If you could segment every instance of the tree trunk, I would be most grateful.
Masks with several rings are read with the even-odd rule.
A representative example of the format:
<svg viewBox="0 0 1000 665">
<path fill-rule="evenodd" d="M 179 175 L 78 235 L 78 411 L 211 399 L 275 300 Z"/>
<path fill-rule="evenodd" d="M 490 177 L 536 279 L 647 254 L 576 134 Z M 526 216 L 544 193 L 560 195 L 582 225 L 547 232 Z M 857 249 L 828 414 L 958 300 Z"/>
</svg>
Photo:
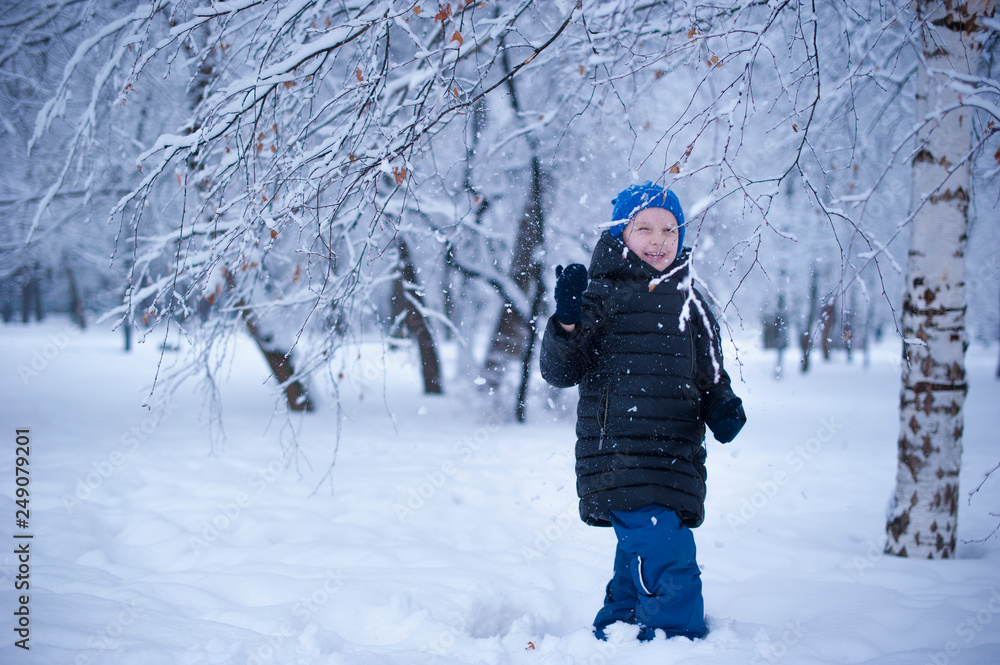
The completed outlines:
<svg viewBox="0 0 1000 665">
<path fill-rule="evenodd" d="M 812 345 L 813 328 L 815 324 L 815 315 L 817 310 L 818 296 L 818 277 L 817 270 L 814 266 L 810 279 L 809 302 L 806 322 L 800 334 L 799 340 L 802 353 L 801 361 L 800 365 L 802 373 L 807 373 L 809 369 L 810 359 L 810 353 Z"/>
<path fill-rule="evenodd" d="M 291 380 L 295 373 L 291 358 L 290 351 L 276 348 L 272 336 L 265 331 L 251 305 L 241 298 L 235 307 L 240 311 L 248 330 L 283 390 L 290 410 L 311 412 L 313 407 L 304 384 L 297 379 Z M 203 101 L 209 88 L 218 76 L 218 71 L 216 67 L 218 55 L 213 50 L 213 56 L 201 63 L 193 80 L 188 93 L 188 102 L 191 109 L 196 109 Z M 206 192 L 208 180 L 201 176 L 204 166 L 201 155 L 193 154 L 188 159 L 186 165 L 193 178 L 195 190 L 202 196 Z M 188 54 L 193 56 L 210 37 L 208 28 L 202 28 L 198 33 L 198 40 L 204 40 L 197 49 L 192 45 L 188 45 Z M 226 279 L 228 288 L 232 289 L 234 285 L 231 274 Z M 196 124 L 187 129 L 188 133 L 196 132 L 201 127 Z"/>
<path fill-rule="evenodd" d="M 485 99 L 480 99 L 473 105 L 466 131 L 466 155 L 464 161 L 464 190 L 470 198 L 473 205 L 473 224 L 477 227 L 481 227 L 483 218 L 489 209 L 489 199 L 476 187 L 473 177 L 473 165 L 479 151 L 481 134 L 487 129 L 488 113 Z M 450 243 L 444 257 L 445 284 L 444 295 L 444 315 L 460 329 L 462 325 L 461 316 L 466 311 L 468 288 L 471 283 L 467 281 L 470 276 L 454 264 L 454 248 Z M 460 366 L 464 357 L 470 361 L 467 366 L 471 367 L 473 363 L 470 344 L 460 344 Z M 449 340 L 452 336 L 454 328 L 450 325 L 444 329 Z"/>
<path fill-rule="evenodd" d="M 537 157 L 532 157 L 532 182 L 528 201 L 519 223 L 510 270 L 510 277 L 524 294 L 532 295 L 532 283 L 537 283 L 538 269 L 534 256 L 543 239 L 543 222 L 541 169 Z M 507 364 L 513 359 L 522 359 L 533 334 L 530 323 L 520 311 L 510 302 L 505 302 L 492 338 L 484 369 L 488 386 L 496 389 L 502 382 Z"/>
<path fill-rule="evenodd" d="M 401 236 L 398 240 L 401 274 L 394 286 L 394 312 L 398 308 L 401 315 L 405 312 L 403 321 L 409 334 L 416 340 L 420 356 L 425 394 L 439 394 L 443 393 L 442 386 L 440 364 L 435 344 L 426 320 L 420 310 L 422 299 L 414 290 L 417 283 L 415 271 L 407 244 Z"/>
<path fill-rule="evenodd" d="M 1 288 L 2 290 L 2 303 L 0 303 L 0 311 L 1 309 L 3 323 L 9 323 L 14 317 L 14 309 L 12 301 L 13 297 L 13 285 L 9 283 L 3 283 Z"/>
<path fill-rule="evenodd" d="M 22 323 L 25 324 L 29 323 L 32 301 L 32 292 L 33 278 L 29 272 L 25 271 L 25 277 L 21 286 L 22 298 Z"/>
<path fill-rule="evenodd" d="M 536 327 L 536 323 L 544 308 L 545 288 L 542 276 L 542 268 L 540 263 L 535 262 L 533 270 L 535 283 L 535 295 L 532 301 L 529 326 L 529 334 L 525 351 L 522 358 L 521 374 L 515 410 L 516 421 L 523 424 L 526 420 L 526 410 L 527 396 L 530 383 L 531 367 L 534 351 L 538 337 Z"/>
<path fill-rule="evenodd" d="M 925 124 L 919 133 L 912 168 L 912 220 L 902 318 L 904 345 L 896 489 L 887 525 L 887 553 L 922 558 L 949 558 L 955 555 L 964 401 L 967 390 L 964 362 L 966 344 L 964 262 L 967 240 L 970 174 L 967 162 L 949 175 L 951 165 L 961 163 L 971 146 L 970 111 L 962 107 Z M 976 29 L 980 26 L 976 13 L 989 4 L 995 9 L 995 0 L 946 5 L 928 0 L 915 0 L 916 11 L 922 23 L 921 42 L 924 53 L 919 72 L 916 107 L 919 123 L 932 118 L 941 108 L 959 103 L 958 93 L 948 87 L 947 77 L 939 70 L 969 73 L 979 57 Z"/>
<path fill-rule="evenodd" d="M 518 227 L 509 275 L 523 295 L 533 297 L 533 302 L 543 295 L 537 292 L 541 282 L 541 267 L 536 253 L 544 239 L 543 186 L 537 138 L 528 132 L 525 136 L 531 158 L 531 183 L 528 199 Z M 529 311 L 519 311 L 510 301 L 504 303 L 489 349 L 484 369 L 488 386 L 491 390 L 502 384 L 508 361 L 520 358 L 522 366 L 521 384 L 518 391 L 517 418 L 523 422 L 524 412 L 523 405 L 530 373 L 524 369 L 529 362 L 535 334 L 533 312 L 537 308 L 532 304 Z M 520 121 L 522 113 L 514 80 L 511 75 L 507 80 L 506 85 L 511 106 Z M 507 49 L 502 50 L 502 62 L 505 73 L 512 74 Z"/>
<path fill-rule="evenodd" d="M 843 310 L 842 330 L 840 337 L 846 353 L 848 363 L 851 363 L 853 359 L 853 353 L 855 318 L 854 311 L 856 307 L 854 292 L 852 290 L 850 297 L 847 301 Z"/>
<path fill-rule="evenodd" d="M 82 329 L 86 329 L 86 322 L 81 294 L 72 268 L 67 264 L 65 270 L 68 282 L 70 294 L 71 315 L 74 322 Z"/>
<path fill-rule="evenodd" d="M 829 361 L 831 357 L 831 345 L 833 341 L 833 330 L 836 317 L 834 301 L 832 299 L 825 303 L 821 311 L 820 317 L 821 327 L 821 348 L 824 361 Z"/>
<path fill-rule="evenodd" d="M 36 275 L 33 279 L 34 305 L 35 309 L 35 321 L 42 321 L 45 316 L 45 310 L 44 303 L 42 298 L 41 279 Z"/>
<path fill-rule="evenodd" d="M 241 302 L 236 305 L 240 310 L 245 321 L 247 328 L 258 347 L 263 354 L 274 376 L 283 388 L 290 410 L 311 412 L 313 407 L 304 385 L 297 379 L 291 380 L 294 375 L 294 370 L 289 353 L 273 348 L 272 338 L 262 330 L 257 322 L 251 309 Z"/>
<path fill-rule="evenodd" d="M 40 269 L 37 263 L 32 268 L 24 270 L 24 280 L 22 288 L 22 322 L 27 324 L 30 320 L 33 311 L 36 321 L 43 321 L 45 312 L 42 297 Z"/>
</svg>

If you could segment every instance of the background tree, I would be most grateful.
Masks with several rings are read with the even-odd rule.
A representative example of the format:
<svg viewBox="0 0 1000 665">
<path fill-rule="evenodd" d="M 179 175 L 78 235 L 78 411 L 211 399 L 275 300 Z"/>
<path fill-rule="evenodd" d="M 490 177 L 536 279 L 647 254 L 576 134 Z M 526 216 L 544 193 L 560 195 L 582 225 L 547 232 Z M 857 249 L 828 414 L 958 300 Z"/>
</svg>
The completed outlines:
<svg viewBox="0 0 1000 665">
<path fill-rule="evenodd" d="M 69 311 L 76 325 L 86 326 L 88 314 L 96 314 L 114 304 L 113 285 L 121 281 L 125 270 L 107 264 L 114 244 L 114 232 L 106 225 L 106 210 L 128 190 L 130 173 L 121 166 L 120 155 L 125 145 L 144 140 L 147 127 L 141 114 L 121 123 L 108 124 L 109 131 L 93 136 L 85 148 L 86 160 L 68 164 L 61 158 L 77 137 L 69 123 L 55 123 L 47 133 L 35 135 L 35 121 L 59 80 L 81 34 L 103 24 L 123 9 L 122 3 L 87 3 L 70 0 L 55 0 L 39 3 L 3 3 L 0 7 L 0 213 L 4 232 L 0 247 L 0 298 L 5 299 L 8 319 L 19 305 L 22 321 L 43 318 L 47 306 Z M 78 67 L 78 76 L 66 83 L 62 111 L 68 116 L 102 123 L 109 118 L 110 92 L 91 94 L 93 83 L 101 78 L 100 61 L 108 55 L 103 47 L 95 47 Z M 83 178 L 73 182 L 68 177 L 75 166 Z"/>
<path fill-rule="evenodd" d="M 394 319 L 394 326 L 404 326 L 407 333 L 413 336 L 419 350 L 424 392 L 428 394 L 439 394 L 443 392 L 442 377 L 439 356 L 428 319 L 424 314 L 425 309 L 423 295 L 420 288 L 408 242 L 401 236 L 397 239 L 399 259 L 399 275 L 394 283 L 393 302 L 400 309 Z"/>
<path fill-rule="evenodd" d="M 967 388 L 964 358 L 967 342 L 966 328 L 965 269 L 970 195 L 970 153 L 973 148 L 971 106 L 980 100 L 976 68 L 982 47 L 983 20 L 995 16 L 996 0 L 944 4 L 919 0 L 916 5 L 920 42 L 919 78 L 916 92 L 919 127 L 913 159 L 912 216 L 902 321 L 904 350 L 897 485 L 889 522 L 887 551 L 902 556 L 946 558 L 955 556 L 964 400 Z"/>
<path fill-rule="evenodd" d="M 127 105 L 158 60 L 187 63 L 192 77 L 190 115 L 172 132 L 163 134 L 137 161 L 143 180 L 113 208 L 118 224 L 144 240 L 130 267 L 132 285 L 120 315 L 152 325 L 163 320 L 202 340 L 202 360 L 240 324 L 234 313 L 252 308 L 254 325 L 275 349 L 303 351 L 305 370 L 287 378 L 293 383 L 313 371 L 340 338 L 322 332 L 331 315 L 362 330 L 357 304 L 372 300 L 397 266 L 385 253 L 398 230 L 398 219 L 385 211 L 407 200 L 423 177 L 432 182 L 437 172 L 428 144 L 448 123 L 539 56 L 569 21 L 566 15 L 533 23 L 521 18 L 533 3 L 513 3 L 488 14 L 470 3 L 454 10 L 445 4 L 435 15 L 412 3 L 387 2 L 331 7 L 322 2 L 193 7 L 164 1 L 145 6 L 106 25 L 78 48 L 48 106 L 39 114 L 39 136 L 52 131 L 81 62 L 103 38 L 111 54 L 102 83 L 117 87 L 120 104 Z M 160 218 L 151 202 L 155 196 L 171 196 L 181 209 L 177 218 Z M 79 145 L 94 136 L 94 124 L 76 126 L 77 142 L 71 145 L 67 165 L 81 157 Z M 195 326 L 189 314 L 201 299 L 213 300 L 208 326 Z M 521 21 L 545 37 L 529 45 Z M 392 189 L 380 195 L 379 186 L 389 175 Z M 445 225 L 433 214 L 424 228 Z M 514 64 L 500 65 L 511 53 L 521 54 Z M 488 53 L 481 45 L 506 43 Z"/>
</svg>

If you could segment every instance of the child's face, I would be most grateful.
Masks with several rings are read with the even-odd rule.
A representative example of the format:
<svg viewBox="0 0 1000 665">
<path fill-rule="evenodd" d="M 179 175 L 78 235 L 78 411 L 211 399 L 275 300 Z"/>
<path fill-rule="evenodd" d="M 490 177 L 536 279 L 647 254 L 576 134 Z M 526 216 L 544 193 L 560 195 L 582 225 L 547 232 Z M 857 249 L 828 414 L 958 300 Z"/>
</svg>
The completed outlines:
<svg viewBox="0 0 1000 665">
<path fill-rule="evenodd" d="M 649 265 L 659 271 L 666 269 L 675 260 L 678 243 L 678 224 L 674 215 L 664 208 L 650 207 L 642 210 L 633 217 L 624 230 L 622 235 L 625 245 Z"/>
</svg>

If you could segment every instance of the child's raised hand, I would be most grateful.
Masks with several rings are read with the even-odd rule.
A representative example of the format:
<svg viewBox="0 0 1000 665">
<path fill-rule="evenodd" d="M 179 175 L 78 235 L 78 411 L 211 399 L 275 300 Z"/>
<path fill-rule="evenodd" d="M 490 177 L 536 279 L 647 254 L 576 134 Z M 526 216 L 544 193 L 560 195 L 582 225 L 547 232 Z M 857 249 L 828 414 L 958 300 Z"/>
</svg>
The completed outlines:
<svg viewBox="0 0 1000 665">
<path fill-rule="evenodd" d="M 564 269 L 561 265 L 556 267 L 556 282 L 554 293 L 556 304 L 555 318 L 561 323 L 568 326 L 574 325 L 579 322 L 582 316 L 582 295 L 588 284 L 587 267 L 575 262 Z"/>
</svg>

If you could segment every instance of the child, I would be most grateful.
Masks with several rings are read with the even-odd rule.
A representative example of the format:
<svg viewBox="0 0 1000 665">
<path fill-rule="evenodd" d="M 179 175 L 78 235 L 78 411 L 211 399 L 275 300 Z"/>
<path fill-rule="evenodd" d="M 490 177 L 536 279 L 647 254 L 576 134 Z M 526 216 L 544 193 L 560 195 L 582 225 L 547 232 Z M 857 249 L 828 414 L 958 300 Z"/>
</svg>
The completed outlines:
<svg viewBox="0 0 1000 665">
<path fill-rule="evenodd" d="M 600 236 L 588 272 L 580 263 L 557 269 L 556 310 L 546 326 L 540 361 L 543 378 L 560 389 L 579 384 L 577 419 L 576 469 L 581 518 L 590 525 L 614 527 L 618 539 L 613 576 L 606 589 L 604 605 L 594 620 L 595 636 L 604 640 L 606 627 L 618 621 L 639 625 L 639 640 L 653 639 L 657 628 L 672 636 L 703 637 L 707 632 L 692 530 L 703 522 L 706 472 L 705 424 L 722 443 L 732 441 L 747 420 L 740 399 L 733 394 L 723 365 L 718 326 L 701 295 L 686 282 L 690 251 L 683 248 L 684 214 L 675 193 L 648 182 L 626 188 L 614 201 L 613 226 Z"/>
</svg>

